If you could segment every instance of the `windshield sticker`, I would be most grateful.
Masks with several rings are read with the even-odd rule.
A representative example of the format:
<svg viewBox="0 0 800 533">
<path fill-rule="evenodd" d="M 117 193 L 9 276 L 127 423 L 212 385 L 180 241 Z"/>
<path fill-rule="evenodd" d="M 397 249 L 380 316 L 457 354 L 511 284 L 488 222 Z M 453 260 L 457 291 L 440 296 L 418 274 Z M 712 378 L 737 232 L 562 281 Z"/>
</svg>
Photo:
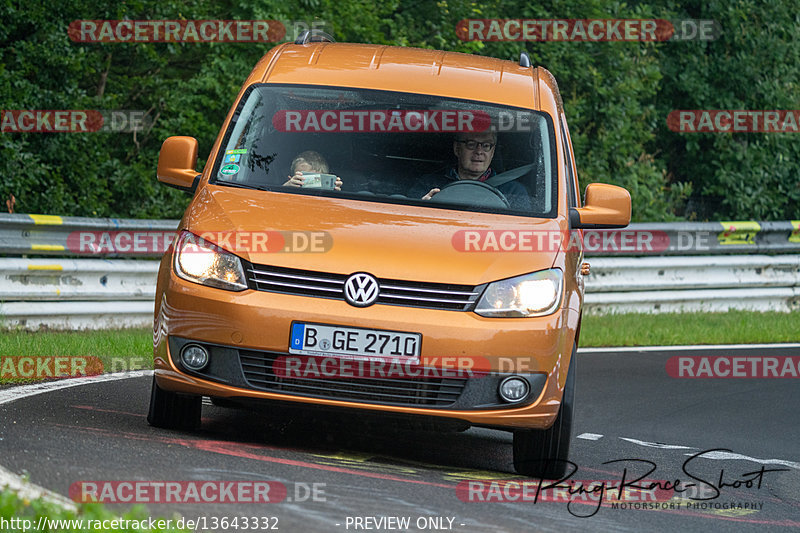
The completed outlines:
<svg viewBox="0 0 800 533">
<path fill-rule="evenodd" d="M 233 164 L 229 164 L 224 166 L 220 169 L 220 174 L 228 175 L 232 175 L 238 173 L 240 169 L 239 165 Z"/>
<path fill-rule="evenodd" d="M 235 149 L 231 150 L 226 150 L 225 155 L 223 162 L 226 163 L 232 163 L 234 164 L 239 162 L 241 156 L 247 153 L 247 149 Z"/>
</svg>

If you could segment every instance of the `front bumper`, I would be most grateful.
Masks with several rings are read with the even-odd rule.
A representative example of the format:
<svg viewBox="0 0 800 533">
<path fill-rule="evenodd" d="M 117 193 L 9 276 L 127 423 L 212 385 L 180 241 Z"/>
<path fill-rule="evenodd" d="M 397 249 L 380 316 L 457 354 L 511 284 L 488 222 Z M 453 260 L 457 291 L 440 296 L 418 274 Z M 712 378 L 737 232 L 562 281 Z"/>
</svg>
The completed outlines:
<svg viewBox="0 0 800 533">
<path fill-rule="evenodd" d="M 355 308 L 343 302 L 253 291 L 232 293 L 185 282 L 170 274 L 155 316 L 155 375 L 160 387 L 171 391 L 222 398 L 290 402 L 297 405 L 376 411 L 388 414 L 450 418 L 478 426 L 505 428 L 549 428 L 558 412 L 577 325 L 577 314 L 566 307 L 547 317 L 523 319 L 487 319 L 468 312 L 424 310 L 389 305 Z M 435 379 L 405 377 L 388 386 L 372 376 L 298 379 L 275 379 L 274 361 L 287 355 L 292 320 L 379 329 L 421 332 L 423 337 L 421 358 L 426 367 L 440 370 Z M 510 374 L 523 376 L 531 384 L 531 392 L 520 403 L 505 403 L 496 392 L 500 381 Z M 202 343 L 211 354 L 209 366 L 197 373 L 183 367 L 179 358 L 180 349 L 188 342 Z M 490 371 L 473 375 L 455 370 L 465 359 L 482 361 L 481 369 Z"/>
</svg>

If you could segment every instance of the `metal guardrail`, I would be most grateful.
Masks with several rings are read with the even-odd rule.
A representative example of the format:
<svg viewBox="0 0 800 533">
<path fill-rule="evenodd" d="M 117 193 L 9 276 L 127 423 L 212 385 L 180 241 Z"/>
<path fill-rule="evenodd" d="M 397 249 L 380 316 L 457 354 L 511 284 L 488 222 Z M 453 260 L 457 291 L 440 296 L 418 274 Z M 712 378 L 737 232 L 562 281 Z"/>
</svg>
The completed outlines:
<svg viewBox="0 0 800 533">
<path fill-rule="evenodd" d="M 583 243 L 586 256 L 632 256 L 746 254 L 752 253 L 771 254 L 800 253 L 800 221 L 759 222 L 753 221 L 726 221 L 721 222 L 688 223 L 684 222 L 632 224 L 623 230 L 586 230 Z M 148 220 L 66 217 L 46 215 L 0 214 L 0 254 L 13 255 L 43 255 L 107 257 L 159 257 L 167 247 L 178 224 L 178 220 Z"/>
<path fill-rule="evenodd" d="M 800 311 L 800 255 L 767 256 L 763 255 L 744 255 L 718 256 L 665 257 L 616 257 L 590 258 L 591 275 L 586 278 L 585 311 L 592 314 L 629 313 L 688 312 L 695 311 L 721 312 L 733 309 L 757 311 Z"/>
<path fill-rule="evenodd" d="M 583 243 L 592 274 L 586 278 L 585 310 L 590 313 L 693 311 L 722 311 L 730 309 L 800 311 L 800 224 L 796 221 L 780 222 L 747 222 L 634 224 L 623 230 L 585 232 Z M 0 327 L 90 329 L 151 326 L 158 261 L 149 260 L 115 259 L 111 257 L 153 257 L 161 255 L 174 235 L 177 220 L 134 220 L 0 214 L 0 254 L 21 256 L 57 255 L 62 257 L 38 258 L 0 257 Z"/>
<path fill-rule="evenodd" d="M 114 257 L 132 256 L 153 257 L 161 255 L 166 246 L 159 252 L 154 250 L 135 252 L 136 237 L 139 236 L 140 241 L 161 243 L 162 235 L 174 232 L 178 225 L 179 220 L 149 220 L 75 217 L 64 217 L 48 215 L 0 214 L 0 254 L 13 255 L 103 256 Z M 82 246 L 81 235 L 94 237 L 90 239 L 84 239 L 83 244 L 90 240 L 93 246 Z M 103 236 L 109 237 L 104 242 Z M 121 234 L 126 238 L 118 238 Z M 111 246 L 102 246 L 107 243 Z"/>
<path fill-rule="evenodd" d="M 637 256 L 682 255 L 748 254 L 752 253 L 773 254 L 800 253 L 800 221 L 776 221 L 768 222 L 746 221 L 726 221 L 722 222 L 707 222 L 635 223 L 622 230 L 598 231 L 604 240 L 608 240 L 607 234 L 614 235 L 619 234 L 618 240 L 629 243 L 626 248 L 614 249 L 613 245 L 596 247 L 598 239 L 588 232 L 589 236 L 584 238 L 585 252 L 588 256 L 606 256 L 610 255 Z M 639 246 L 632 244 L 644 241 L 650 239 L 649 247 L 643 244 Z"/>
<path fill-rule="evenodd" d="M 35 260 L 11 258 L 0 258 L 0 302 L 19 301 L 122 301 L 153 300 L 155 292 L 155 282 L 159 263 L 151 260 L 145 261 L 97 259 L 77 259 Z"/>
<path fill-rule="evenodd" d="M 154 301 L 69 301 L 47 302 L 8 302 L 0 303 L 0 328 L 20 328 L 32 331 L 43 329 L 66 330 L 90 330 L 132 328 L 152 328 L 153 320 Z"/>
<path fill-rule="evenodd" d="M 697 311 L 722 311 L 733 309 L 789 311 L 800 311 L 800 255 L 770 256 L 736 256 L 636 258 L 628 257 L 590 259 L 591 273 L 586 279 L 585 309 L 587 313 Z M 153 260 L 65 259 L 34 259 L 0 258 L 0 327 L 19 327 L 34 330 L 44 327 L 59 329 L 96 329 L 152 326 L 154 298 L 158 262 Z"/>
<path fill-rule="evenodd" d="M 105 329 L 152 326 L 156 279 L 159 262 L 151 260 L 140 261 L 115 259 L 36 259 L 0 258 L 0 327 L 20 327 L 31 330 L 45 328 L 58 329 Z"/>
</svg>

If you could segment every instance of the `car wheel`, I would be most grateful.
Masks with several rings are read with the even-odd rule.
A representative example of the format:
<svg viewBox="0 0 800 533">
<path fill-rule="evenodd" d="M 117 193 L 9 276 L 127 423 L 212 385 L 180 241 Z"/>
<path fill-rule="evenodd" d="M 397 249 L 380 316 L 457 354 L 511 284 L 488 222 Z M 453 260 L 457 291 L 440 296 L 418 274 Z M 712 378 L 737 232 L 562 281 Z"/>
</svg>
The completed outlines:
<svg viewBox="0 0 800 533">
<path fill-rule="evenodd" d="M 164 390 L 158 386 L 154 377 L 152 385 L 149 410 L 147 420 L 150 425 L 162 428 L 170 429 L 193 430 L 199 428 L 201 420 L 201 396 L 188 396 Z"/>
<path fill-rule="evenodd" d="M 531 429 L 515 430 L 513 440 L 513 457 L 515 469 L 520 474 L 543 479 L 558 479 L 564 476 L 569 466 L 568 461 L 574 403 L 576 357 L 577 343 L 572 353 L 562 401 L 556 420 L 550 428 L 542 430 Z"/>
</svg>

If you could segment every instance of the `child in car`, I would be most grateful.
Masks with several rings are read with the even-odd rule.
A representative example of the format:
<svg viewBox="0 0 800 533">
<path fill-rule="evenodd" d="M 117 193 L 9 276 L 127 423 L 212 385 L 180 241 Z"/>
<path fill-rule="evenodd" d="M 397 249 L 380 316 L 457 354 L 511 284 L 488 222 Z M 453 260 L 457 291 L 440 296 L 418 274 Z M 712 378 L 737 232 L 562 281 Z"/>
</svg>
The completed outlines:
<svg viewBox="0 0 800 533">
<path fill-rule="evenodd" d="M 317 152 L 313 151 L 305 151 L 297 155 L 292 162 L 288 179 L 283 185 L 285 186 L 302 187 L 304 182 L 305 178 L 303 173 L 312 173 L 316 172 L 326 174 L 329 172 L 329 167 L 323 156 Z M 340 191 L 343 184 L 342 180 L 337 175 L 335 183 L 335 190 Z"/>
</svg>

